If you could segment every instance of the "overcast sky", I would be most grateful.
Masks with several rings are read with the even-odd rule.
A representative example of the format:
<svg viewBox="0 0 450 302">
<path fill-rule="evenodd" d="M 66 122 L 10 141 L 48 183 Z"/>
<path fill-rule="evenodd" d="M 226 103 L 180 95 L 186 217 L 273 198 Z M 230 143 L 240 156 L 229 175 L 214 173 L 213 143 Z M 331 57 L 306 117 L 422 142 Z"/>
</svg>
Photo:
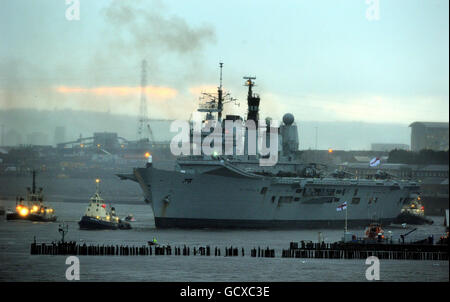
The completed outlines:
<svg viewBox="0 0 450 302">
<path fill-rule="evenodd" d="M 255 91 L 261 95 L 261 115 L 279 119 L 287 111 L 294 113 L 297 121 L 358 121 L 408 124 L 414 121 L 449 121 L 449 2 L 445 0 L 379 0 L 379 20 L 369 20 L 365 14 L 370 5 L 365 0 L 289 1 L 240 0 L 216 1 L 192 0 L 134 1 L 80 0 L 80 20 L 66 20 L 67 5 L 64 0 L 0 0 L 0 108 L 77 109 L 137 115 L 139 106 L 140 67 L 142 58 L 148 60 L 148 112 L 152 118 L 188 118 L 196 106 L 200 91 L 213 91 L 218 84 L 218 62 L 224 62 L 224 87 L 241 102 L 239 107 L 226 105 L 227 112 L 244 114 L 246 110 L 243 75 L 257 76 Z"/>
</svg>

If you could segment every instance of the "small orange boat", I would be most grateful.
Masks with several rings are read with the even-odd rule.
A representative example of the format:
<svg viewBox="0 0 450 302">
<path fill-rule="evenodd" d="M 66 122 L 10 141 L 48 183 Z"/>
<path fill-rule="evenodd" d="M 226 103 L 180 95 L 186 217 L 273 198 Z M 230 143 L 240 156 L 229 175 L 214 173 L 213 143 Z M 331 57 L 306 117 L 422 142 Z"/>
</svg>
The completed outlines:
<svg viewBox="0 0 450 302">
<path fill-rule="evenodd" d="M 371 223 L 365 232 L 365 236 L 364 239 L 371 240 L 380 240 L 378 241 L 384 240 L 384 231 L 379 223 Z"/>
</svg>

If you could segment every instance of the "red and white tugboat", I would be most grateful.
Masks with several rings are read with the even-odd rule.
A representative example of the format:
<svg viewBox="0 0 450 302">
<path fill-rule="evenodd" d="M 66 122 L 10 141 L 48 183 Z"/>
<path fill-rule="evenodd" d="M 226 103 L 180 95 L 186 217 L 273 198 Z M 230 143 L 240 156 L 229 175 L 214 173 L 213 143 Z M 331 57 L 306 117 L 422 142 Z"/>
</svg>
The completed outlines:
<svg viewBox="0 0 450 302">
<path fill-rule="evenodd" d="M 108 207 L 102 197 L 100 196 L 99 187 L 100 180 L 96 178 L 96 183 L 97 185 L 95 194 L 91 197 L 90 202 L 84 214 L 79 222 L 78 221 L 80 229 L 88 230 L 109 229 L 131 229 L 131 225 L 127 222 L 121 220 L 116 214 L 114 207 Z"/>
</svg>

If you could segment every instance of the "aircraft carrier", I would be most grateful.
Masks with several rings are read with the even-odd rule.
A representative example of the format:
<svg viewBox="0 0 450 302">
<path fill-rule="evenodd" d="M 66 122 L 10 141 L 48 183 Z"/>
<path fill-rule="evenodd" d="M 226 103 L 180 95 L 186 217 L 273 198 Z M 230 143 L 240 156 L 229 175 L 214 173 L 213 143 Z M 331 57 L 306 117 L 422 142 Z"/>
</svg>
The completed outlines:
<svg viewBox="0 0 450 302">
<path fill-rule="evenodd" d="M 286 228 L 343 227 L 346 221 L 349 226 L 364 225 L 376 221 L 384 224 L 391 223 L 401 211 L 402 207 L 418 197 L 420 193 L 420 185 L 415 181 L 393 179 L 381 171 L 369 179 L 360 179 L 344 171 L 325 172 L 316 164 L 302 162 L 296 159 L 299 144 L 297 127 L 292 114 L 288 113 L 283 116 L 283 123 L 278 127 L 278 162 L 272 166 L 260 165 L 261 155 L 249 155 L 247 147 L 243 155 L 219 155 L 224 153 L 178 156 L 173 170 L 166 170 L 154 167 L 150 159 L 146 167 L 134 168 L 132 174 L 122 174 L 117 176 L 138 182 L 144 194 L 146 201 L 152 205 L 156 228 Z M 205 94 L 210 100 L 200 106 L 198 111 L 207 114 L 202 124 L 214 122 L 222 125 L 228 120 L 245 122 L 241 118 L 231 114 L 222 119 L 223 104 L 234 99 L 222 94 L 222 68 L 217 96 Z M 252 92 L 255 78 L 245 77 L 248 88 L 247 104 L 248 106 L 247 121 L 252 120 L 258 125 L 260 96 Z M 201 133 L 202 140 L 212 133 L 205 126 Z M 336 210 L 347 204 L 347 214 Z M 271 119 L 266 119 L 268 131 L 271 126 Z M 250 136 L 247 131 L 244 136 L 247 144 Z"/>
</svg>

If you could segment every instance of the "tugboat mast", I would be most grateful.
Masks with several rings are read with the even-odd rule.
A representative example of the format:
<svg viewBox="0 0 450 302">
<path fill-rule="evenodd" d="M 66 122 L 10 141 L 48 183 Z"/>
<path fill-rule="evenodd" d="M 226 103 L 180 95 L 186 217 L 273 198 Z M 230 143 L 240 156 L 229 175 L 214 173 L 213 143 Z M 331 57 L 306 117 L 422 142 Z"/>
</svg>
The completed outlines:
<svg viewBox="0 0 450 302">
<path fill-rule="evenodd" d="M 95 181 L 96 181 L 96 193 L 97 195 L 101 192 L 99 192 L 99 187 L 100 179 L 97 178 Z"/>
<path fill-rule="evenodd" d="M 33 179 L 32 184 L 32 194 L 35 194 L 36 193 L 36 189 L 35 178 L 36 172 L 34 169 L 32 172 Z"/>
</svg>

